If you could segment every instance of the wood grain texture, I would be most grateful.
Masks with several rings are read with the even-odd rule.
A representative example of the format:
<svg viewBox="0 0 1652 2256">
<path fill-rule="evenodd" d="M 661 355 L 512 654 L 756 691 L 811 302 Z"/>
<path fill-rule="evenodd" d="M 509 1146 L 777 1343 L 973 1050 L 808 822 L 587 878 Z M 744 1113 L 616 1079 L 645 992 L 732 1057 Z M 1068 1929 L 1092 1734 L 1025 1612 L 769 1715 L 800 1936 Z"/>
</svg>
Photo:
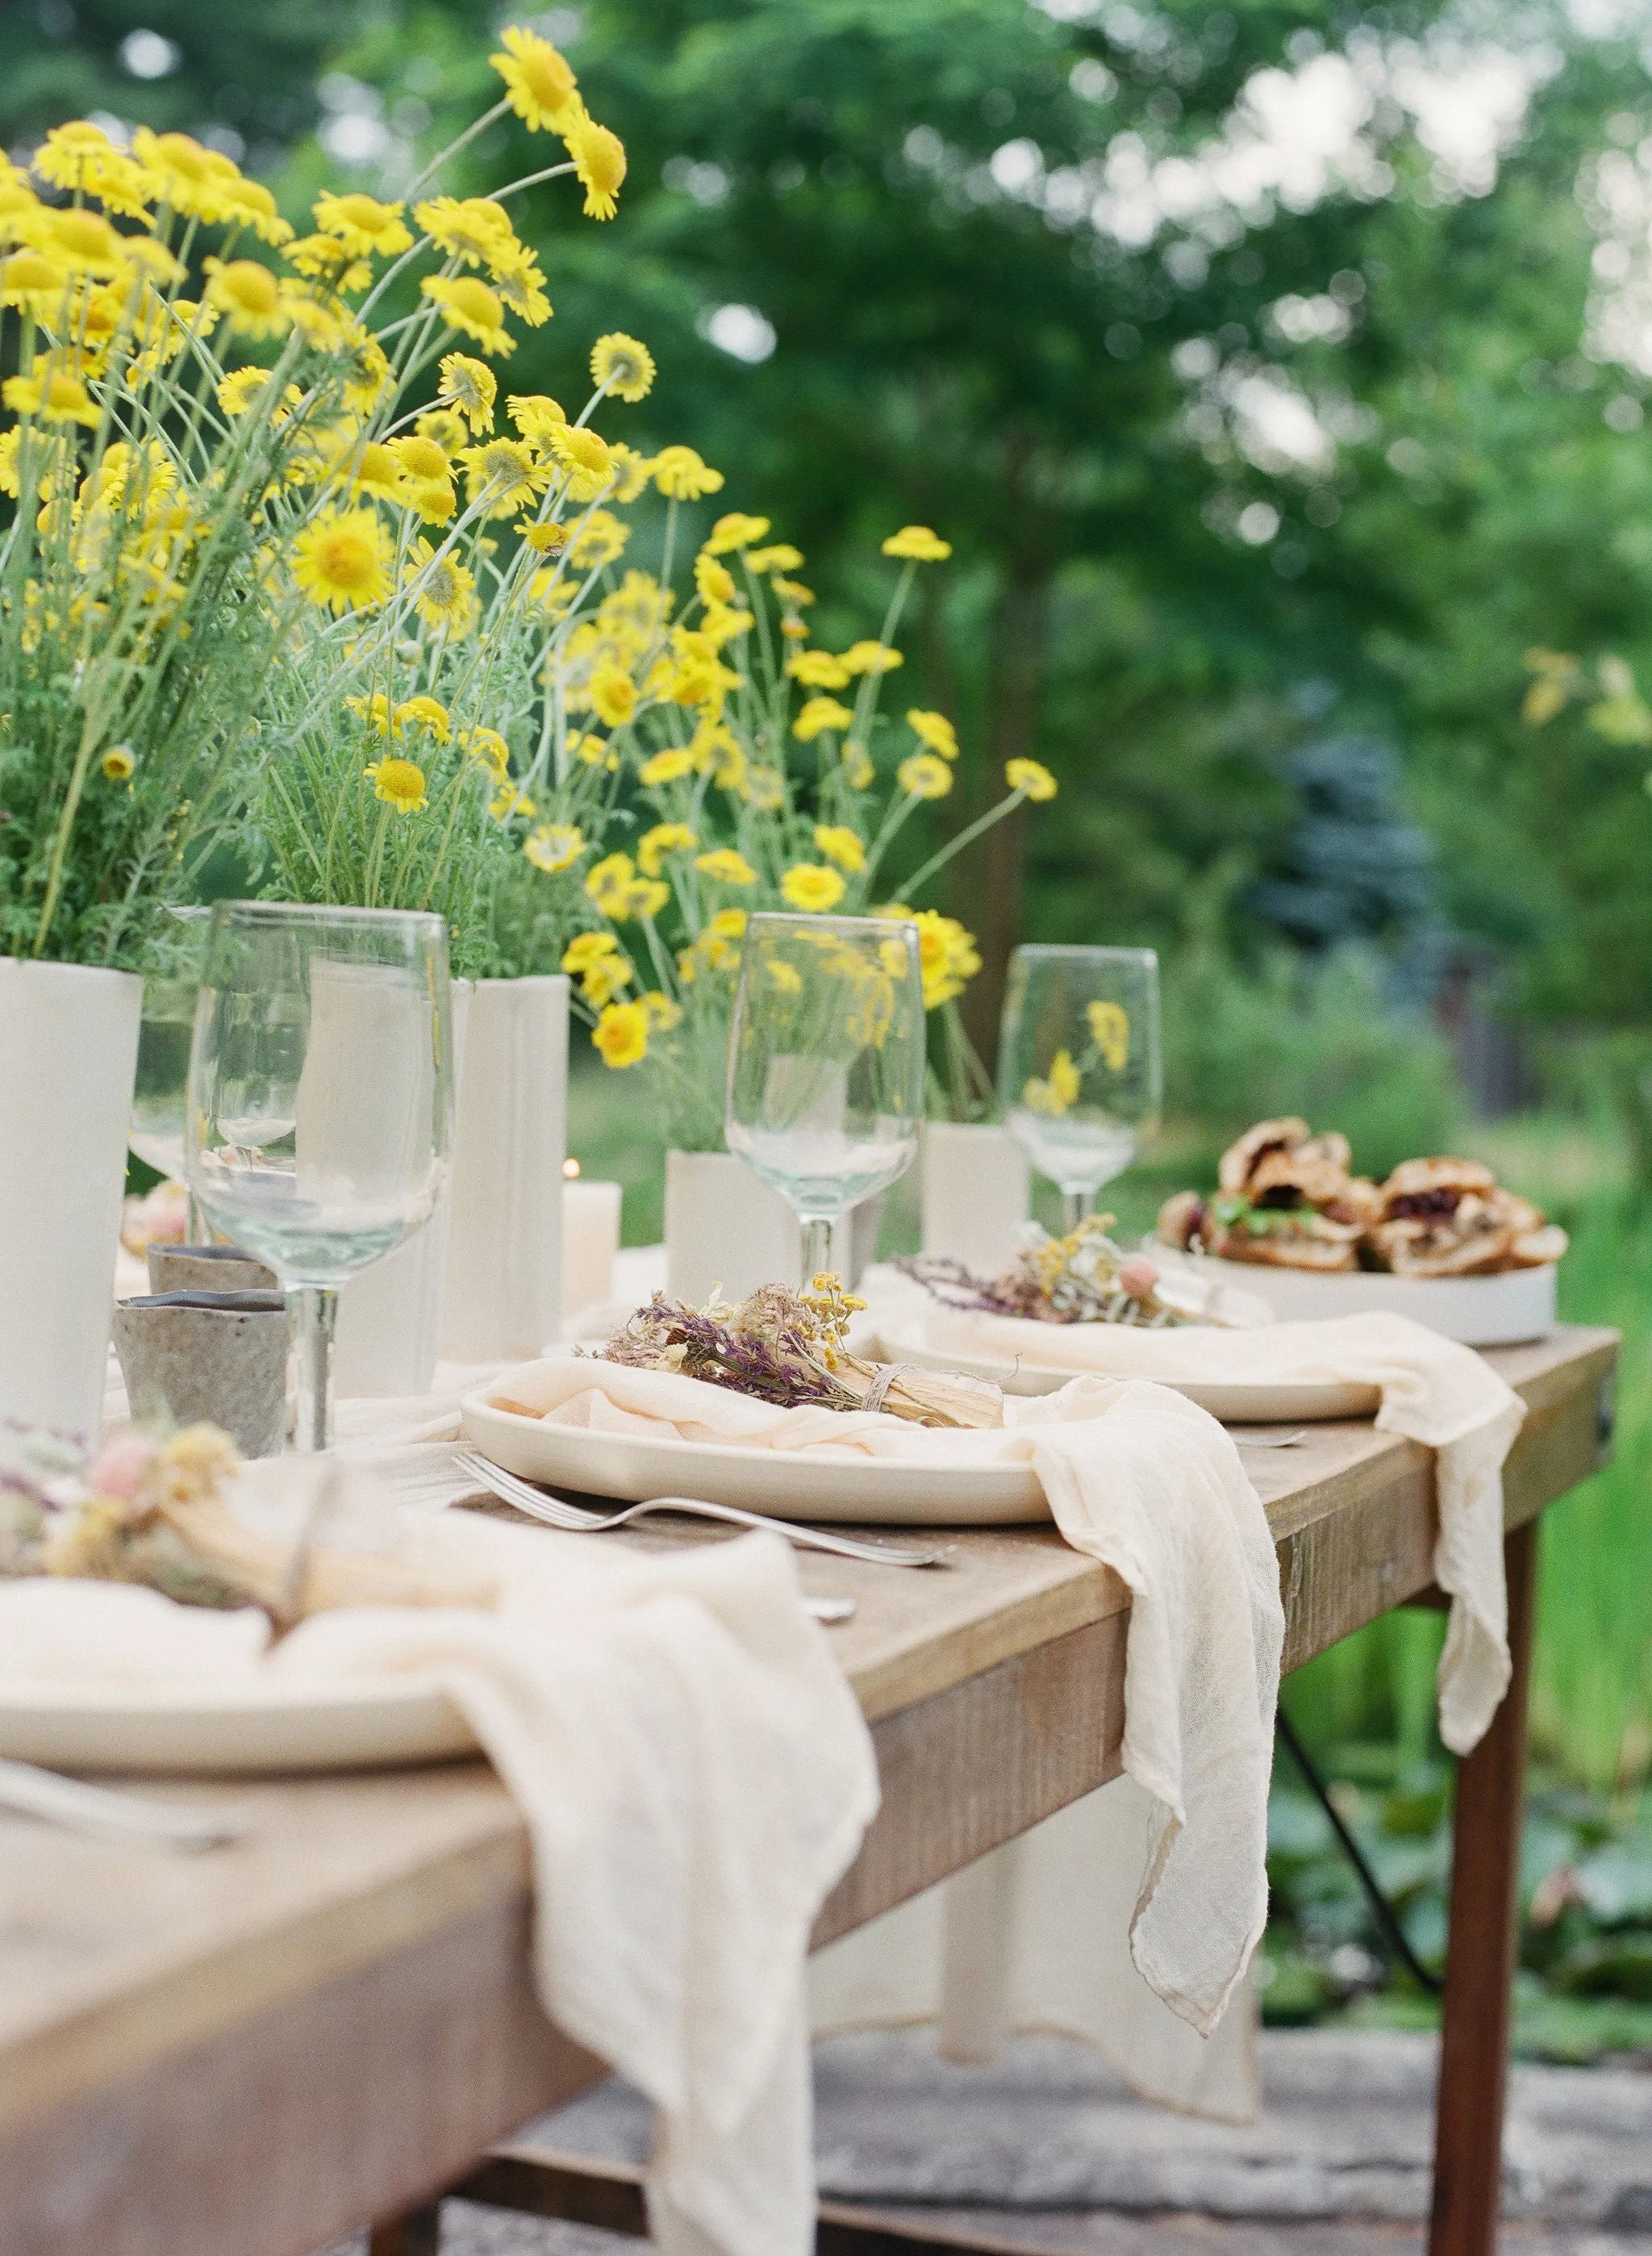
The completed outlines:
<svg viewBox="0 0 1652 2256">
<path fill-rule="evenodd" d="M 247 1841 L 190 1860 L 81 1839 L 17 1817 L 0 1821 L 0 2256 L 299 2256 L 341 2229 L 425 2198 L 494 2140 L 599 2070 L 545 2025 L 528 1985 L 526 1842 L 511 1803 L 483 1765 L 345 1779 L 202 1783 L 199 1798 L 247 1805 L 258 1822 Z M 833 1639 L 875 1731 L 886 1807 L 821 1921 L 818 1939 L 848 1930 L 1104 1781 L 1115 1770 L 1126 1600 L 1114 1577 L 1042 1528 L 960 1532 L 947 1571 L 909 1573 L 805 1555 L 805 1587 L 856 1597 L 860 1618 Z M 1279 1541 L 1292 1665 L 1431 1583 L 1434 1498 L 1428 1454 L 1364 1425 L 1318 1428 L 1303 1449 L 1248 1457 Z M 1599 1391 L 1613 1364 L 1613 1335 L 1571 1331 L 1493 1357 L 1532 1406 L 1508 1480 L 1511 1522 L 1530 1517 L 1594 1465 Z M 720 1538 L 668 1527 L 636 1539 L 638 1548 Z"/>
<path fill-rule="evenodd" d="M 1501 2146 L 1517 1929 L 1517 1881 L 1525 1765 L 1527 1703 L 1536 1586 L 1537 1525 L 1527 1520 L 1505 1540 L 1512 1681 L 1480 1746 L 1459 1764 L 1454 1821 L 1454 1848 L 1437 2115 L 1436 2158 L 1429 2256 L 1494 2256 L 1500 2206 Z"/>
</svg>

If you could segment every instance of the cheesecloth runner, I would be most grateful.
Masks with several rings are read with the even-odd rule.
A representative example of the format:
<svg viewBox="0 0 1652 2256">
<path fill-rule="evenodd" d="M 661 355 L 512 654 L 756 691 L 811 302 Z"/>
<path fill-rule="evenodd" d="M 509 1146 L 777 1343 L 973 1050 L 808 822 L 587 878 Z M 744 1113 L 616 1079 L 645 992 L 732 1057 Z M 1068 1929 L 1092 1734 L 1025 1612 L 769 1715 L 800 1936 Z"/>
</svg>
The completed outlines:
<svg viewBox="0 0 1652 2256">
<path fill-rule="evenodd" d="M 1222 1384 L 1355 1383 L 1381 1390 L 1375 1424 L 1435 1449 L 1439 1523 L 1433 1562 L 1437 1583 L 1452 1599 L 1438 1674 L 1439 1728 L 1445 1745 L 1459 1755 L 1470 1752 L 1484 1733 L 1509 1682 L 1501 1473 L 1525 1414 L 1523 1402 L 1480 1355 L 1403 1316 L 1379 1314 L 1227 1330 L 1202 1325 L 1153 1329 L 1101 1324 L 1055 1325 L 946 1308 L 911 1280 L 887 1266 L 870 1272 L 861 1288 L 871 1306 L 862 1322 L 889 1359 L 899 1360 L 903 1346 L 1127 1378 Z"/>
<path fill-rule="evenodd" d="M 1175 2014 L 1203 2034 L 1217 2025 L 1266 1923 L 1266 1802 L 1283 1621 L 1274 1547 L 1263 1511 L 1228 1435 L 1185 1398 L 1145 1383 L 1079 1378 L 1052 1397 L 1008 1401 L 1003 1431 L 929 1430 L 879 1414 L 777 1407 L 689 1378 L 569 1357 L 503 1374 L 497 1391 L 552 1421 L 615 1433 L 732 1443 L 784 1456 L 894 1459 L 931 1468 L 1016 1460 L 1032 1464 L 1065 1540 L 1115 1570 L 1130 1591 L 1121 1764 L 1152 1804 L 1138 1848 L 1129 1948 L 1138 1972 Z"/>
<path fill-rule="evenodd" d="M 186 1609 L 144 1588 L 46 1579 L 0 1584 L 0 1680 L 97 1679 L 120 1688 L 193 1682 L 436 1677 L 463 1711 L 527 1821 L 536 1880 L 534 1969 L 541 2002 L 559 2027 L 639 2086 L 657 2107 L 648 2199 L 653 2244 L 670 2256 L 807 2256 L 816 2226 L 803 1966 L 812 1923 L 827 1891 L 853 1858 L 878 1797 L 870 1735 L 822 1631 L 801 1612 L 791 1549 L 766 1533 L 654 1557 L 468 1514 L 398 1514 L 410 1551 L 468 1585 L 497 1578 L 499 1609 L 358 1607 L 312 1616 L 272 1649 L 264 1615 Z M 286 1487 L 315 1477 L 316 1461 L 285 1460 L 254 1472 Z"/>
</svg>

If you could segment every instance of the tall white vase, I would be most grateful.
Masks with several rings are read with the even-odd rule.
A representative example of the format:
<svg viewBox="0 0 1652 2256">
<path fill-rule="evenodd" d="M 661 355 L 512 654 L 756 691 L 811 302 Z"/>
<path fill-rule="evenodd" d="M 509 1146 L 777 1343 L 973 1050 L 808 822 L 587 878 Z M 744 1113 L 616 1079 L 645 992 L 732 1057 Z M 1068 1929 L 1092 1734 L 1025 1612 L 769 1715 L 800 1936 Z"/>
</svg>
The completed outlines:
<svg viewBox="0 0 1652 2256">
<path fill-rule="evenodd" d="M 0 1418 L 95 1437 L 99 1425 L 113 1305 L 113 1287 L 143 993 L 140 977 L 110 970 L 0 957 Z"/>
<path fill-rule="evenodd" d="M 469 1362 L 531 1358 L 559 1336 L 561 1315 L 563 1163 L 566 1153 L 569 981 L 556 976 L 477 983 L 471 996 L 459 1103 L 446 1261 L 442 1351 L 450 1359 Z"/>
<path fill-rule="evenodd" d="M 802 1237 L 796 1214 L 788 1202 L 735 1154 L 667 1151 L 664 1204 L 666 1289 L 670 1297 L 703 1305 L 717 1286 L 726 1301 L 737 1301 L 767 1283 L 798 1284 L 801 1273 Z M 862 1202 L 833 1228 L 831 1265 L 851 1285 L 873 1258 L 885 1200 L 881 1194 Z"/>
<path fill-rule="evenodd" d="M 354 1276 L 341 1290 L 334 1361 L 334 1387 L 339 1398 L 416 1395 L 430 1392 L 441 1349 L 443 1293 L 452 1213 L 452 1170 L 448 1182 L 429 1219 L 392 1251 Z M 473 985 L 467 980 L 450 983 L 456 1087 L 462 1089 Z M 396 1124 L 387 1120 L 377 1132 L 393 1138 Z"/>
<path fill-rule="evenodd" d="M 931 1122 L 925 1124 L 922 1159 L 921 1219 L 923 1251 L 956 1258 L 978 1274 L 990 1279 L 1002 1273 L 1016 1252 L 1018 1230 L 1031 1210 L 1029 1160 L 1008 1131 L 997 1125 Z"/>
</svg>

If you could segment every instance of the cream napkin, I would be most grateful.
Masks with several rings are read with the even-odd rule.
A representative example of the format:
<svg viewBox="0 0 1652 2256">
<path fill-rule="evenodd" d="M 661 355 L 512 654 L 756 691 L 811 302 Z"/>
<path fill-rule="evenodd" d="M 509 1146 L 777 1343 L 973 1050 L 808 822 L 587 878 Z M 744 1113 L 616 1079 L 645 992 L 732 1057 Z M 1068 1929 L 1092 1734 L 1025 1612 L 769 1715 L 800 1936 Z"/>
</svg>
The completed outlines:
<svg viewBox="0 0 1652 2256">
<path fill-rule="evenodd" d="M 1480 1355 L 1404 1317 L 1378 1314 L 1234 1330 L 1192 1326 L 1157 1330 L 1106 1325 L 1051 1325 L 946 1308 L 901 1273 L 884 1266 L 871 1273 L 862 1288 L 870 1304 L 865 1323 L 891 1360 L 913 1348 L 1125 1378 L 1220 1384 L 1354 1382 L 1381 1391 L 1376 1425 L 1436 1449 L 1439 1524 L 1434 1562 L 1437 1582 L 1453 1601 L 1438 1673 L 1439 1724 L 1445 1745 L 1461 1755 L 1477 1745 L 1501 1702 L 1509 1677 L 1503 1555 L 1502 1467 L 1526 1413 L 1522 1402 Z"/>
<path fill-rule="evenodd" d="M 361 1608 L 313 1617 L 272 1650 L 263 1616 L 186 1610 L 144 1589 L 44 1580 L 0 1584 L 0 1681 L 97 1681 L 125 1688 L 212 1681 L 244 1694 L 258 1684 L 435 1677 L 460 1706 L 524 1813 L 533 1843 L 537 1902 L 535 1969 L 543 2005 L 561 2027 L 634 2082 L 657 2105 L 657 2138 L 649 2184 L 652 2238 L 666 2256 L 806 2256 L 815 2231 L 803 1963 L 818 1906 L 853 1858 L 878 1799 L 868 1730 L 823 1634 L 799 1610 L 791 1552 L 765 1534 L 652 1559 L 467 1515 L 399 1514 L 409 1546 L 467 1576 L 497 1575 L 500 1610 Z"/>
<path fill-rule="evenodd" d="M 1273 1717 L 1283 1626 L 1274 1546 L 1262 1507 L 1232 1442 L 1217 1422 L 1180 1396 L 1152 1385 L 1079 1378 L 1055 1396 L 1009 1402 L 1004 1431 L 925 1430 L 882 1415 L 776 1407 L 688 1378 L 565 1357 L 505 1371 L 496 1391 L 557 1422 L 600 1430 L 724 1443 L 814 1458 L 874 1457 L 946 1467 L 1010 1461 L 1031 1464 L 1066 1540 L 1115 1569 L 1132 1593 L 1125 1671 L 1124 1767 L 1154 1800 L 1131 1935 L 1135 1963 L 1162 1999 L 1201 2032 L 1215 2026 L 1262 1933 L 1266 1916 L 1265 1836 Z"/>
</svg>

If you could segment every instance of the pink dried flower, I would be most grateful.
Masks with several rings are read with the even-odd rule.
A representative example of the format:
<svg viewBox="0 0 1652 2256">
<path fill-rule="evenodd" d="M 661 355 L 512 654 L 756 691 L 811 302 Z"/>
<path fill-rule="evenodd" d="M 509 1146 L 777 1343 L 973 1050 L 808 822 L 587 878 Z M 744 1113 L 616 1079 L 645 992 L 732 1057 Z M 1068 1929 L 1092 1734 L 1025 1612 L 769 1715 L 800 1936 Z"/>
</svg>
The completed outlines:
<svg viewBox="0 0 1652 2256">
<path fill-rule="evenodd" d="M 1117 1283 L 1120 1289 L 1134 1300 L 1145 1300 L 1157 1284 L 1159 1273 L 1156 1264 L 1145 1255 L 1136 1254 L 1127 1259 L 1117 1272 Z"/>
<path fill-rule="evenodd" d="M 130 1504 L 137 1500 L 145 1474 L 158 1450 L 154 1441 L 142 1433 L 132 1433 L 106 1443 L 88 1471 L 88 1483 L 95 1494 L 121 1498 Z"/>
</svg>

